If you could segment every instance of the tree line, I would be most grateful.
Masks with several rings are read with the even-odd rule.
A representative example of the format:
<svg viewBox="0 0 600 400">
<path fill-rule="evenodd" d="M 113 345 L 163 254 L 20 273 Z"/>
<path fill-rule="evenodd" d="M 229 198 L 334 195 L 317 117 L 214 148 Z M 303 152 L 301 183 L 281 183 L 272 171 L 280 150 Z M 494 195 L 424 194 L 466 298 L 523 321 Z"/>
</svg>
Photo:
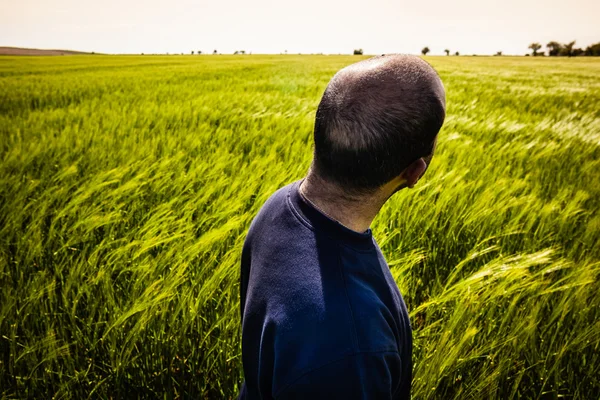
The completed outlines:
<svg viewBox="0 0 600 400">
<path fill-rule="evenodd" d="M 580 48 L 575 48 L 576 41 L 572 41 L 568 43 L 563 44 L 556 41 L 551 41 L 545 45 L 548 51 L 548 56 L 564 56 L 568 57 L 581 56 L 600 56 L 600 42 L 589 46 L 584 49 Z M 528 48 L 532 50 L 532 56 L 544 56 L 545 52 L 539 52 L 542 47 L 541 43 L 535 42 L 530 44 Z"/>
<path fill-rule="evenodd" d="M 600 56 L 600 42 L 592 44 L 584 49 L 580 48 L 575 48 L 576 41 L 562 44 L 556 41 L 551 41 L 545 45 L 548 51 L 548 56 L 564 56 L 568 57 L 581 56 Z M 542 47 L 541 43 L 536 42 L 529 44 L 528 48 L 532 50 L 532 56 L 544 56 L 546 55 L 544 51 L 539 51 Z M 421 51 L 422 55 L 427 55 L 430 51 L 429 47 L 425 46 Z M 444 49 L 444 51 L 448 57 L 451 53 L 449 49 Z M 502 56 L 502 51 L 498 51 L 495 55 L 498 56 Z M 461 55 L 458 51 L 453 54 L 456 56 Z M 354 54 L 357 54 L 356 49 Z M 531 54 L 525 54 L 528 56 Z M 362 55 L 362 48 L 361 53 Z"/>
<path fill-rule="evenodd" d="M 545 45 L 548 52 L 548 56 L 563 56 L 567 57 L 584 56 L 600 56 L 600 42 L 592 44 L 584 49 L 580 48 L 575 48 L 576 41 L 572 41 L 568 43 L 560 43 L 556 41 L 551 41 Z M 546 55 L 544 51 L 539 52 L 543 46 L 537 42 L 529 44 L 528 49 L 532 50 L 532 56 L 544 56 Z M 363 55 L 363 48 L 353 50 L 353 55 Z M 430 48 L 426 46 L 421 51 L 422 55 L 426 55 L 430 52 Z M 241 54 L 241 55 L 246 54 L 246 50 L 237 50 L 232 54 L 236 55 Z M 191 51 L 192 55 L 196 54 L 201 55 L 202 51 L 198 50 L 197 52 Z M 494 54 L 499 57 L 503 55 L 502 51 L 499 51 Z M 448 48 L 443 51 L 449 56 L 451 52 Z M 219 54 L 216 49 L 211 53 L 214 55 Z M 458 56 L 461 55 L 457 50 L 453 55 Z M 287 50 L 285 50 L 285 54 L 288 54 Z M 528 57 L 530 54 L 526 54 Z M 251 52 L 247 54 L 252 54 Z"/>
<path fill-rule="evenodd" d="M 425 46 L 421 51 L 422 55 L 427 55 L 430 51 L 429 47 Z M 447 56 L 449 56 L 451 52 L 449 49 L 445 49 L 444 52 L 445 52 Z M 460 54 L 457 50 L 454 54 L 455 56 L 459 56 Z"/>
</svg>

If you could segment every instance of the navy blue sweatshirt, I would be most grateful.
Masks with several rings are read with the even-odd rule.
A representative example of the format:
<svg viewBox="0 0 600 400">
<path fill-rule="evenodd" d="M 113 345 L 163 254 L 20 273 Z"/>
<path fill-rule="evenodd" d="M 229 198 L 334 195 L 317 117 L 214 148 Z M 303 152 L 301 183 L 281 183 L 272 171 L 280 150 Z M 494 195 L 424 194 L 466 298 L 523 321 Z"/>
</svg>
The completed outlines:
<svg viewBox="0 0 600 400">
<path fill-rule="evenodd" d="M 406 306 L 370 229 L 363 233 L 354 232 L 326 216 L 308 203 L 299 192 L 300 180 L 277 190 L 266 202 L 250 226 L 242 252 L 240 292 L 242 323 L 242 356 L 245 379 L 239 399 L 408 399 L 410 395 L 412 360 L 412 334 Z"/>
</svg>

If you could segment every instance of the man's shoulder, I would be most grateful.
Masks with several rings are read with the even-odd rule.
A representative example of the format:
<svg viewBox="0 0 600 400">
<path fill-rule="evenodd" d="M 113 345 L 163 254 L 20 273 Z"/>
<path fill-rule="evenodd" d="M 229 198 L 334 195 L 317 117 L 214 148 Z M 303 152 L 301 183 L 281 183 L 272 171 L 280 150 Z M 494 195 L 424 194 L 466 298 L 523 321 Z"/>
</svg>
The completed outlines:
<svg viewBox="0 0 600 400">
<path fill-rule="evenodd" d="M 255 220 L 260 218 L 270 211 L 280 209 L 284 207 L 287 201 L 287 198 L 292 188 L 296 183 L 296 180 L 278 189 L 270 195 L 260 208 Z"/>
<path fill-rule="evenodd" d="M 258 212 L 251 222 L 250 229 L 248 233 L 249 236 L 253 236 L 257 231 L 262 231 L 266 229 L 272 228 L 277 225 L 282 223 L 288 217 L 292 217 L 287 203 L 289 194 L 296 182 L 296 181 L 281 187 L 271 194 L 267 200 L 262 204 Z"/>
<path fill-rule="evenodd" d="M 263 206 L 263 207 L 270 205 L 280 205 L 285 203 L 288 196 L 289 196 L 290 192 L 297 182 L 295 181 L 285 185 L 281 187 L 271 194 L 271 195 L 267 200 Z"/>
</svg>

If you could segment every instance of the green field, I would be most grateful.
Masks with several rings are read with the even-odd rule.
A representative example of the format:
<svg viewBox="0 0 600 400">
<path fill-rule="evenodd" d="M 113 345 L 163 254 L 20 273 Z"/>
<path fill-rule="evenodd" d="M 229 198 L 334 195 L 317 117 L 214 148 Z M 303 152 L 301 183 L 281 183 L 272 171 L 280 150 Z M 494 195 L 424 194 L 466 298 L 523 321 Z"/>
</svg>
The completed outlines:
<svg viewBox="0 0 600 400">
<path fill-rule="evenodd" d="M 72 57 L 0 57 L 0 398 L 15 398 L 233 398 L 242 381 L 238 279 L 241 248 L 249 223 L 274 190 L 304 175 L 312 158 L 312 127 L 316 107 L 327 82 L 338 69 L 362 58 L 347 56 L 80 56 Z M 569 59 L 490 57 L 431 57 L 426 59 L 439 71 L 447 90 L 447 117 L 430 170 L 415 189 L 401 191 L 388 202 L 373 224 L 374 232 L 408 305 L 414 330 L 414 399 L 560 398 L 598 399 L 600 382 L 600 58 Z"/>
</svg>

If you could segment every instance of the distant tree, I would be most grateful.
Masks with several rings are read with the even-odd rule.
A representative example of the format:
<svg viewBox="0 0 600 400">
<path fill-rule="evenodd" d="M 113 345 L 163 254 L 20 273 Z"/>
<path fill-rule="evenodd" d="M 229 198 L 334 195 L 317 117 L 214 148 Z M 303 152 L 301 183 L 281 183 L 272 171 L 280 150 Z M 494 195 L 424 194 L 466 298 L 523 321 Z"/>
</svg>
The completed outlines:
<svg viewBox="0 0 600 400">
<path fill-rule="evenodd" d="M 577 41 L 573 41 L 563 45 L 559 54 L 560 55 L 569 57 L 573 56 L 573 49 L 576 42 Z"/>
<path fill-rule="evenodd" d="M 241 55 L 245 54 L 245 50 L 240 50 L 240 54 L 243 54 Z"/>
<path fill-rule="evenodd" d="M 600 56 L 600 42 L 591 45 L 586 48 L 584 52 L 584 55 L 589 56 Z"/>
<path fill-rule="evenodd" d="M 287 55 L 288 54 L 288 50 L 287 49 L 283 52 Z"/>
<path fill-rule="evenodd" d="M 498 51 L 495 55 L 496 56 L 502 56 L 502 51 Z"/>
<path fill-rule="evenodd" d="M 450 50 L 449 49 L 445 49 L 444 52 L 445 52 L 448 57 L 450 53 Z"/>
<path fill-rule="evenodd" d="M 422 55 L 425 55 L 423 56 L 427 55 L 428 52 L 429 54 L 430 50 L 427 46 L 425 47 L 421 50 Z"/>
<path fill-rule="evenodd" d="M 202 51 L 198 50 L 197 53 L 198 55 L 202 54 Z"/>
<path fill-rule="evenodd" d="M 236 55 L 240 54 L 238 53 L 240 52 L 236 50 L 233 54 Z"/>
<path fill-rule="evenodd" d="M 455 53 L 455 56 L 460 56 L 460 54 L 457 50 Z"/>
<path fill-rule="evenodd" d="M 574 48 L 572 51 L 572 56 L 580 56 L 585 55 L 585 51 L 583 49 L 579 48 Z"/>
<path fill-rule="evenodd" d="M 213 55 L 214 55 L 218 54 L 216 49 L 214 50 L 213 51 Z"/>
<path fill-rule="evenodd" d="M 535 42 L 533 43 L 531 43 L 528 48 L 532 50 L 532 52 L 533 56 L 537 56 L 539 54 L 537 53 L 542 47 L 539 43 Z"/>
<path fill-rule="evenodd" d="M 354 49 L 353 55 L 363 55 L 363 49 L 361 48 L 359 49 Z"/>
<path fill-rule="evenodd" d="M 559 55 L 562 48 L 561 44 L 555 41 L 552 41 L 546 44 L 546 48 L 548 49 L 548 55 L 551 56 L 557 56 Z"/>
<path fill-rule="evenodd" d="M 194 55 L 194 51 L 192 49 L 191 54 L 192 55 Z"/>
</svg>

